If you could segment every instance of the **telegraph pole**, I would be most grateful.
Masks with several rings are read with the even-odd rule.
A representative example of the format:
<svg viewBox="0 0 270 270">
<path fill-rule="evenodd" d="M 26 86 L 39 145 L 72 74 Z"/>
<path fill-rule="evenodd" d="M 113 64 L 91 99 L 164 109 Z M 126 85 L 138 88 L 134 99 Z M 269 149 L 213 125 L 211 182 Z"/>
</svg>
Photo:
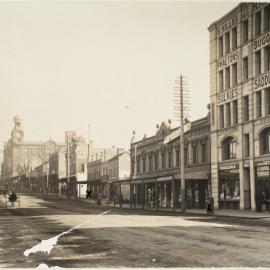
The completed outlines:
<svg viewBox="0 0 270 270">
<path fill-rule="evenodd" d="M 189 105 L 188 99 L 187 101 L 188 95 L 186 85 L 187 85 L 182 75 L 181 75 L 177 78 L 176 83 L 174 95 L 174 99 L 175 107 L 174 105 L 176 119 L 180 124 L 180 149 L 179 154 L 180 162 L 180 166 L 181 188 L 181 208 L 182 212 L 186 212 L 186 200 L 185 179 L 185 171 L 184 164 L 185 166 L 184 147 L 184 126 L 185 122 L 184 120 L 187 115 L 186 112 L 188 111 L 188 107 L 185 105 Z"/>
<path fill-rule="evenodd" d="M 67 140 L 67 190 L 66 188 L 67 197 L 69 197 L 69 183 L 70 173 L 70 169 L 69 154 L 69 140 Z"/>
</svg>

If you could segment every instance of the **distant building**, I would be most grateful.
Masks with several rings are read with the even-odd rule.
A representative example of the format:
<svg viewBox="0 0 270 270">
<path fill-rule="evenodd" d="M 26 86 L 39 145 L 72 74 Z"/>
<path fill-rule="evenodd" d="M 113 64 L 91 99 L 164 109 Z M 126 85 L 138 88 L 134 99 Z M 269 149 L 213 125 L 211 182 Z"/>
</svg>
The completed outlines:
<svg viewBox="0 0 270 270">
<path fill-rule="evenodd" d="M 162 122 L 155 135 L 150 137 L 144 137 L 142 140 L 131 143 L 131 205 L 135 208 L 181 208 L 181 190 L 180 167 L 180 149 L 179 128 L 172 128 L 167 123 Z M 204 208 L 211 189 L 210 180 L 210 129 L 209 116 L 192 122 L 186 122 L 187 131 L 184 136 L 184 155 L 185 171 L 187 208 Z"/>
<path fill-rule="evenodd" d="M 212 192 L 217 208 L 264 210 L 270 210 L 270 3 L 241 3 L 218 20 L 210 25 L 209 29 L 210 35 L 210 83 L 211 113 L 211 160 Z"/>
<path fill-rule="evenodd" d="M 108 160 L 108 199 L 112 201 L 113 199 L 114 201 L 122 204 L 125 203 L 129 203 L 130 201 L 130 172 L 131 172 L 130 168 L 131 164 L 130 159 L 130 154 L 123 150 L 122 151 L 118 151 L 117 155 Z M 120 195 L 121 193 L 121 197 L 119 197 Z"/>
<path fill-rule="evenodd" d="M 92 144 L 89 150 L 89 156 L 90 158 L 88 163 L 87 166 L 88 175 L 87 180 L 88 187 L 91 191 L 92 189 L 93 197 L 98 197 L 96 196 L 100 195 L 104 198 L 107 197 L 108 191 L 108 160 L 114 156 L 116 156 L 118 151 L 120 150 L 114 147 L 110 148 L 95 148 Z"/>
<path fill-rule="evenodd" d="M 31 170 L 44 162 L 48 161 L 50 154 L 56 152 L 58 148 L 61 144 L 59 144 L 50 139 L 46 142 L 26 141 L 24 139 L 24 132 L 22 126 L 22 121 L 19 116 L 14 116 L 14 126 L 12 130 L 10 139 L 8 141 L 4 146 L 3 160 L 2 169 L 3 181 L 10 186 L 13 186 L 19 189 L 23 188 L 27 190 L 31 188 L 29 179 Z"/>
</svg>

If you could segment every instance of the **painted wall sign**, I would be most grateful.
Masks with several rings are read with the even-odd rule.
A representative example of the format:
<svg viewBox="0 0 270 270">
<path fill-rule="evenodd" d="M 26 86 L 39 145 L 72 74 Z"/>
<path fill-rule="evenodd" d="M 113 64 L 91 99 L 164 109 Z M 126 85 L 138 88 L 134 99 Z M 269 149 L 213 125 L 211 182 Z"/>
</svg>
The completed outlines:
<svg viewBox="0 0 270 270">
<path fill-rule="evenodd" d="M 233 164 L 231 165 L 227 165 L 219 166 L 219 169 L 222 170 L 229 170 L 238 169 L 239 167 L 239 165 L 237 164 Z"/>
<path fill-rule="evenodd" d="M 258 167 L 270 165 L 270 160 L 266 160 L 266 161 L 259 162 L 256 164 L 257 166 Z"/>
<path fill-rule="evenodd" d="M 229 90 L 225 92 L 220 93 L 217 97 L 217 101 L 218 105 L 221 105 L 225 103 L 235 99 L 237 98 L 239 93 L 238 92 L 237 86 L 236 88 Z"/>
<path fill-rule="evenodd" d="M 235 16 L 233 17 L 227 21 L 218 28 L 218 35 L 221 35 L 222 34 L 231 28 L 235 25 L 237 24 L 238 20 L 237 16 Z"/>
<path fill-rule="evenodd" d="M 253 50 L 256 51 L 264 47 L 269 44 L 270 44 L 270 32 L 268 32 L 264 34 L 253 41 Z"/>
<path fill-rule="evenodd" d="M 168 181 L 173 179 L 172 176 L 168 176 L 166 177 L 161 177 L 157 178 L 157 181 Z"/>
<path fill-rule="evenodd" d="M 238 51 L 235 52 L 219 60 L 217 64 L 218 68 L 218 70 L 220 70 L 237 61 L 238 59 Z"/>
<path fill-rule="evenodd" d="M 254 80 L 254 90 L 258 90 L 263 88 L 266 87 L 270 86 L 270 73 L 266 74 L 265 74 L 255 79 Z"/>
</svg>

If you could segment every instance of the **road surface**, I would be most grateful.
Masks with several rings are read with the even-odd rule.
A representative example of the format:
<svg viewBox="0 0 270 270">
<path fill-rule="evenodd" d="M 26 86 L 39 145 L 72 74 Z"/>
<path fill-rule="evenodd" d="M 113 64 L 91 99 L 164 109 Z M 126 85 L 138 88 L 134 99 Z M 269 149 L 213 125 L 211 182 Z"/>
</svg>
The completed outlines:
<svg viewBox="0 0 270 270">
<path fill-rule="evenodd" d="M 88 267 L 222 267 L 270 267 L 270 218 L 259 218 L 255 219 L 214 217 L 190 215 L 185 215 L 137 210 L 131 210 L 111 209 L 111 213 L 101 216 L 97 215 L 109 209 L 102 207 L 96 207 L 86 203 L 59 198 L 33 195 L 23 195 L 21 199 L 21 208 L 0 209 L 0 267 L 36 267 L 44 262 L 49 266 L 55 266 L 71 268 Z M 23 255 L 24 251 L 45 240 L 55 236 L 85 221 L 82 226 L 59 238 L 58 245 L 53 248 L 50 254 L 38 252 L 27 257 Z"/>
</svg>

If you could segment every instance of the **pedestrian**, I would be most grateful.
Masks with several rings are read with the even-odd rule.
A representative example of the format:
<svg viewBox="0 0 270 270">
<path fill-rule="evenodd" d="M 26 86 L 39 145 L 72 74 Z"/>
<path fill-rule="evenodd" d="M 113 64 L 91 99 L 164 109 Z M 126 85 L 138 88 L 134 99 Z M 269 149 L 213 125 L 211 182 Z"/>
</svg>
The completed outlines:
<svg viewBox="0 0 270 270">
<path fill-rule="evenodd" d="M 86 198 L 91 198 L 91 191 L 89 190 L 87 190 L 87 193 Z"/>
</svg>

